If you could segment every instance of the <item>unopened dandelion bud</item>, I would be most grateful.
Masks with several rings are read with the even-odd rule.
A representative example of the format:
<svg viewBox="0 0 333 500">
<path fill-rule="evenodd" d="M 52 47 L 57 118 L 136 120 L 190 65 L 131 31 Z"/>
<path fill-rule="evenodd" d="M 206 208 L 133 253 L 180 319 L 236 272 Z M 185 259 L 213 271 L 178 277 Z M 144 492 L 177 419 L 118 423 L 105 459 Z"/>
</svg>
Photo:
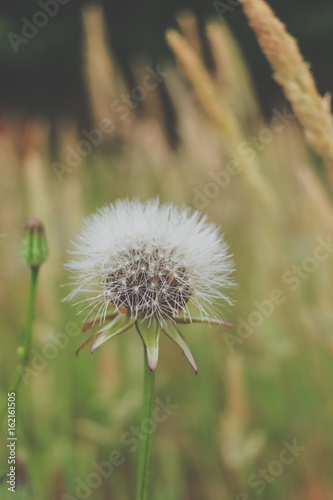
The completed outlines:
<svg viewBox="0 0 333 500">
<path fill-rule="evenodd" d="M 49 253 L 48 246 L 43 223 L 39 219 L 35 218 L 30 218 L 24 227 L 25 233 L 22 243 L 21 253 L 23 258 L 29 267 L 39 267 L 47 258 Z"/>
</svg>

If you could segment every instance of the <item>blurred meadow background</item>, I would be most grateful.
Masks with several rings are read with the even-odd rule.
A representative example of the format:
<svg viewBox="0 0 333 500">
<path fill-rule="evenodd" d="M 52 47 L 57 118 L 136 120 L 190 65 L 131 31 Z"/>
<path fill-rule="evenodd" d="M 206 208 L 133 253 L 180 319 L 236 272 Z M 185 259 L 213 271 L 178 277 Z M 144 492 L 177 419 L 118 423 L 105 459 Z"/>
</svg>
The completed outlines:
<svg viewBox="0 0 333 500">
<path fill-rule="evenodd" d="M 124 196 L 183 203 L 203 211 L 223 229 L 236 263 L 234 308 L 220 310 L 225 320 L 235 323 L 233 331 L 199 324 L 182 329 L 197 361 L 199 374 L 195 377 L 176 346 L 162 338 L 160 361 L 157 371 L 157 395 L 163 417 L 154 431 L 151 474 L 151 500 L 333 500 L 333 344 L 332 279 L 333 264 L 332 137 L 328 134 L 323 148 L 316 137 L 330 130 L 330 119 L 307 118 L 312 96 L 302 101 L 306 135 L 275 82 L 240 7 L 233 2 L 210 3 L 207 9 L 198 4 L 192 12 L 145 4 L 146 21 L 135 25 L 136 9 L 115 16 L 110 5 L 86 4 L 79 9 L 58 2 L 59 11 L 26 42 L 8 36 L 9 32 L 21 34 L 21 16 L 31 19 L 41 7 L 26 1 L 20 12 L 4 2 L 0 29 L 2 36 L 1 61 L 6 73 L 2 81 L 0 121 L 0 220 L 1 408 L 6 402 L 7 390 L 16 365 L 16 351 L 24 325 L 30 272 L 18 254 L 24 225 L 29 216 L 39 217 L 44 222 L 51 256 L 41 268 L 30 362 L 18 394 L 17 453 L 19 471 L 16 498 L 20 500 L 133 499 L 135 494 L 142 387 L 142 343 L 134 329 L 107 344 L 91 356 L 87 350 L 76 357 L 75 352 L 85 339 L 78 309 L 60 301 L 69 289 L 61 286 L 70 280 L 63 267 L 70 241 L 81 226 L 82 218 L 101 206 Z M 280 4 L 281 18 L 292 23 L 304 4 L 304 21 L 295 26 L 323 93 L 333 87 L 329 28 L 333 19 L 332 7 L 312 13 L 309 2 L 295 2 L 295 10 Z M 105 479 L 97 470 L 116 450 L 122 460 Z M 0 470 L 7 469 L 6 428 L 1 422 Z M 0 499 L 13 498 L 2 483 Z M 149 34 L 159 29 L 156 45 Z"/>
</svg>

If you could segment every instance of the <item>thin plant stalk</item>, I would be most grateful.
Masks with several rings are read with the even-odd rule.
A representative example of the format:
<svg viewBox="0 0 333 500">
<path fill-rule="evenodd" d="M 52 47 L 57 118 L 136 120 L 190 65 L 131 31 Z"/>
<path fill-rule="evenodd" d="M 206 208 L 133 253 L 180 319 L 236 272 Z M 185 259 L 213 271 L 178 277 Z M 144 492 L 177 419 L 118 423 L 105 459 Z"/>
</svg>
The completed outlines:
<svg viewBox="0 0 333 500">
<path fill-rule="evenodd" d="M 149 428 L 143 433 L 140 445 L 139 462 L 136 500 L 146 500 L 147 498 L 148 478 L 152 436 L 152 432 L 148 424 L 152 422 L 155 396 L 155 372 L 151 371 L 147 361 L 146 349 L 145 347 L 144 366 L 144 377 L 143 400 L 142 423 Z"/>
<path fill-rule="evenodd" d="M 23 370 L 28 360 L 29 356 L 31 342 L 32 332 L 32 327 L 34 316 L 37 285 L 38 276 L 39 270 L 39 266 L 31 266 L 31 273 L 30 288 L 29 292 L 26 321 L 22 342 L 18 349 L 18 365 L 11 384 L 10 392 L 15 392 L 18 388 L 21 382 L 23 374 Z"/>
<path fill-rule="evenodd" d="M 31 276 L 27 310 L 26 321 L 21 344 L 18 349 L 18 363 L 8 392 L 16 392 L 18 389 L 23 377 L 23 371 L 29 357 L 32 333 L 32 327 L 34 316 L 37 285 L 39 266 L 31 266 Z M 1 423 L 4 420 L 7 409 L 6 403 L 1 410 L 0 419 Z"/>
</svg>

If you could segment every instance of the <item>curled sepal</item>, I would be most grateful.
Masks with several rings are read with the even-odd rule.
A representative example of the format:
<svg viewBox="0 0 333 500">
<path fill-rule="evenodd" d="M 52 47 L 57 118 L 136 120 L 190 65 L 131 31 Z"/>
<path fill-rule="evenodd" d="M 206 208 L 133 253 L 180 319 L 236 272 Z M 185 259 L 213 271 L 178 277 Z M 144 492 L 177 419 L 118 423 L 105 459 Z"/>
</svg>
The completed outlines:
<svg viewBox="0 0 333 500">
<path fill-rule="evenodd" d="M 91 354 L 106 341 L 126 331 L 135 323 L 135 319 L 126 314 L 118 314 L 114 319 L 95 334 L 97 338 L 90 349 L 90 354 Z"/>
<path fill-rule="evenodd" d="M 197 374 L 198 368 L 191 352 L 185 340 L 181 334 L 178 330 L 175 324 L 172 320 L 168 319 L 166 322 L 166 326 L 163 325 L 163 330 L 181 349 L 192 367 Z"/>
<path fill-rule="evenodd" d="M 93 320 L 91 320 L 85 323 L 82 327 L 82 332 L 84 333 L 91 328 L 94 327 L 101 318 L 99 317 L 98 317 Z M 119 314 L 119 311 L 116 310 L 109 313 L 108 314 L 105 318 L 103 322 L 105 322 L 112 319 Z"/>
<path fill-rule="evenodd" d="M 158 321 L 155 316 L 151 316 L 151 317 L 136 321 L 136 326 L 145 346 L 146 350 L 148 364 L 151 370 L 151 371 L 155 371 L 157 365 L 159 353 L 159 348 L 160 326 Z"/>
<path fill-rule="evenodd" d="M 187 315 L 183 314 L 185 315 L 177 317 L 179 316 L 173 318 L 176 323 L 179 324 L 201 323 L 203 323 L 232 328 L 235 326 L 231 323 L 227 322 L 213 318 L 197 317 Z"/>
<path fill-rule="evenodd" d="M 78 348 L 76 352 L 76 356 L 78 356 L 79 352 L 83 349 L 95 339 L 98 335 L 96 333 L 94 334 L 90 337 Z"/>
</svg>

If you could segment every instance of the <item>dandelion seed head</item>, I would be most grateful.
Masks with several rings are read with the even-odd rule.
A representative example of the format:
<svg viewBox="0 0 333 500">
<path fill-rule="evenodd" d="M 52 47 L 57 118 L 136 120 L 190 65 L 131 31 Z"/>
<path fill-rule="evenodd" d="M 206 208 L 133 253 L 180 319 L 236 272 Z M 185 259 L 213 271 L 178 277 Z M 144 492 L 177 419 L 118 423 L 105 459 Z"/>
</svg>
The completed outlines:
<svg viewBox="0 0 333 500">
<path fill-rule="evenodd" d="M 117 309 L 125 307 L 134 317 L 141 313 L 147 316 L 155 314 L 162 323 L 164 317 L 172 317 L 184 311 L 188 311 L 187 304 L 192 300 L 202 314 L 214 313 L 212 303 L 219 299 L 232 303 L 226 293 L 233 284 L 230 276 L 233 270 L 232 260 L 228 253 L 228 248 L 218 228 L 198 211 L 192 211 L 188 208 L 179 208 L 173 204 L 160 204 L 158 200 L 152 200 L 146 203 L 124 200 L 103 208 L 85 220 L 82 231 L 73 245 L 72 253 L 76 257 L 66 265 L 74 276 L 75 283 L 71 298 L 85 290 L 97 290 L 92 300 L 96 309 L 98 305 L 112 304 Z"/>
</svg>

